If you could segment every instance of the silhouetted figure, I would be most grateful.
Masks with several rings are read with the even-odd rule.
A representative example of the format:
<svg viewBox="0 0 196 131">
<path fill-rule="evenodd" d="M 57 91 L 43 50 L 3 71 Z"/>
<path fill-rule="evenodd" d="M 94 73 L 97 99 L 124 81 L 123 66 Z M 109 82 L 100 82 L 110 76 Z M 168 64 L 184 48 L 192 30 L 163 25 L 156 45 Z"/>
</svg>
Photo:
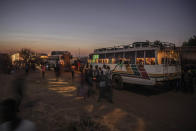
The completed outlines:
<svg viewBox="0 0 196 131">
<path fill-rule="evenodd" d="M 176 80 L 176 91 L 179 91 L 181 88 L 181 78 L 180 78 Z"/>
<path fill-rule="evenodd" d="M 12 84 L 13 96 L 15 97 L 17 104 L 18 109 L 17 109 L 19 112 L 19 107 L 23 99 L 25 90 L 25 80 L 23 75 L 22 74 L 18 76 L 17 77 L 13 82 Z"/>
<path fill-rule="evenodd" d="M 100 78 L 99 83 L 99 95 L 98 102 L 100 102 L 100 100 L 104 98 L 105 99 L 112 103 L 113 103 L 112 99 L 113 95 L 112 90 L 111 73 L 109 65 L 108 67 L 104 66 L 106 67 L 103 67 L 104 71 L 102 70 L 101 69 L 101 74 L 99 80 Z M 105 70 L 105 74 L 104 72 Z"/>
<path fill-rule="evenodd" d="M 45 75 L 46 67 L 44 63 L 41 67 L 42 73 L 42 79 L 46 78 L 45 77 Z"/>
<path fill-rule="evenodd" d="M 75 68 L 75 66 L 73 64 L 71 68 L 72 78 L 72 82 L 73 82 L 75 74 L 74 70 Z"/>
<path fill-rule="evenodd" d="M 194 77 L 193 70 L 191 69 L 187 72 L 189 73 L 190 83 L 189 89 L 190 93 L 194 93 Z"/>
<path fill-rule="evenodd" d="M 58 62 L 56 62 L 55 71 L 56 76 L 56 80 L 57 82 L 60 76 L 60 66 Z"/>
<path fill-rule="evenodd" d="M 185 86 L 186 91 L 191 91 L 192 87 L 192 74 L 190 69 L 186 69 L 185 72 L 184 76 Z"/>
<path fill-rule="evenodd" d="M 80 67 L 81 65 L 79 60 L 77 64 L 78 68 L 78 71 L 80 71 Z"/>
<path fill-rule="evenodd" d="M 76 95 L 81 96 L 84 98 L 84 99 L 85 101 L 88 95 L 88 88 L 89 87 L 85 86 L 85 83 L 84 72 L 81 72 L 80 77 L 80 86 L 78 88 L 78 94 Z"/>
<path fill-rule="evenodd" d="M 32 70 L 35 71 L 36 69 L 35 63 L 32 63 Z"/>
<path fill-rule="evenodd" d="M 107 68 L 105 64 L 104 64 L 102 68 L 103 74 L 106 75 L 106 72 Z"/>
<path fill-rule="evenodd" d="M 87 78 L 88 82 L 87 80 L 88 84 L 88 97 L 90 97 L 90 96 L 93 92 L 92 88 L 93 84 L 93 80 L 92 82 L 93 78 L 93 68 L 91 64 L 87 74 Z"/>
<path fill-rule="evenodd" d="M 87 83 L 88 81 L 88 69 L 89 71 L 88 66 L 88 62 L 87 64 L 84 71 L 85 72 L 84 76 L 85 74 L 85 79 Z"/>
<path fill-rule="evenodd" d="M 105 98 L 105 94 L 106 82 L 106 77 L 101 69 L 101 72 L 99 84 L 99 94 L 98 101 L 99 103 L 101 99 Z"/>
<path fill-rule="evenodd" d="M 12 69 L 12 65 L 8 65 L 7 69 L 7 73 L 10 74 L 11 74 Z"/>
<path fill-rule="evenodd" d="M 196 70 L 194 70 L 193 73 L 192 82 L 193 80 L 193 93 L 194 93 L 196 86 Z"/>
<path fill-rule="evenodd" d="M 111 67 L 107 66 L 106 73 L 106 90 L 107 100 L 112 103 L 113 103 L 112 99 L 113 95 L 112 88 L 112 76 L 111 78 L 112 72 L 111 74 L 110 68 Z"/>
<path fill-rule="evenodd" d="M 0 126 L 0 131 L 36 131 L 36 127 L 35 127 L 34 123 L 31 123 L 33 122 L 27 120 L 23 120 L 17 115 L 17 111 L 18 107 L 17 106 L 17 102 L 13 99 L 10 98 L 5 100 L 1 103 L 0 104 L 0 109 L 1 109 L 0 111 L 2 118 L 1 118 L 4 123 L 3 122 Z"/>
<path fill-rule="evenodd" d="M 25 71 L 27 75 L 29 71 L 29 64 L 27 62 L 25 65 Z"/>
<path fill-rule="evenodd" d="M 94 73 L 96 80 L 96 87 L 98 90 L 99 86 L 100 73 L 97 65 L 96 64 Z"/>
</svg>

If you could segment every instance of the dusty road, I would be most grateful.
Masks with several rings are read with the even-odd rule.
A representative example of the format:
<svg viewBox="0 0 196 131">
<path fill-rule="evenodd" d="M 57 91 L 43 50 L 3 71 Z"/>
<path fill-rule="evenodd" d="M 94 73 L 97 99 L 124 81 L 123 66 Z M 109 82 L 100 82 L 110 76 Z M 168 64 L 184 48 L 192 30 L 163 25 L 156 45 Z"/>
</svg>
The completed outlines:
<svg viewBox="0 0 196 131">
<path fill-rule="evenodd" d="M 181 92 L 169 91 L 156 91 L 140 87 L 131 87 L 130 85 L 124 90 L 113 90 L 113 104 L 109 103 L 106 101 L 97 102 L 98 92 L 89 98 L 85 102 L 81 97 L 77 97 L 77 89 L 80 84 L 79 79 L 79 75 L 77 72 L 76 74 L 74 82 L 71 81 L 71 73 L 63 73 L 59 81 L 56 81 L 54 73 L 51 71 L 46 73 L 46 78 L 42 81 L 40 71 L 32 72 L 26 77 L 26 91 L 24 99 L 20 108 L 20 116 L 26 119 L 33 121 L 37 126 L 38 130 L 43 131 L 57 131 L 74 130 L 74 128 L 81 126 L 80 130 L 84 130 L 83 125 L 85 125 L 90 128 L 94 128 L 94 130 L 129 131 L 196 131 L 196 94 L 190 94 Z M 9 78 L 14 76 L 4 76 L 8 79 L 13 80 Z M 1 77 L 1 83 L 6 84 Z"/>
</svg>

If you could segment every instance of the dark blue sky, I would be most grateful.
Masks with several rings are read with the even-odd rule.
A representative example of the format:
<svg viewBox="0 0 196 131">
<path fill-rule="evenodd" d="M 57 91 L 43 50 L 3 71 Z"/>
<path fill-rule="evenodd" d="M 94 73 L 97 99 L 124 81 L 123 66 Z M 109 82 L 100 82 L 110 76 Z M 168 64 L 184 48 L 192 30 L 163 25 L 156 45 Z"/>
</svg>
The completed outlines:
<svg viewBox="0 0 196 131">
<path fill-rule="evenodd" d="M 28 47 L 27 48 L 37 49 L 47 51 L 56 49 L 63 50 L 69 50 L 73 52 L 73 54 L 77 52 L 80 47 L 82 54 L 87 54 L 95 48 L 111 46 L 120 44 L 124 44 L 136 41 L 143 41 L 148 40 L 152 41 L 157 40 L 173 42 L 179 45 L 193 35 L 196 34 L 196 2 L 193 0 L 76 0 L 0 0 L 0 45 L 1 49 Z"/>
</svg>

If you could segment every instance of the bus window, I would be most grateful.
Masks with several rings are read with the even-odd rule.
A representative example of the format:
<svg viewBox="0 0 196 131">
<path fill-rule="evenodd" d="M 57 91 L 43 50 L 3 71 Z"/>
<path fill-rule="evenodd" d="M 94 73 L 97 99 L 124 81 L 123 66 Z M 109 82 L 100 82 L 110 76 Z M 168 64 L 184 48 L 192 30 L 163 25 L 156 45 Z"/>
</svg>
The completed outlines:
<svg viewBox="0 0 196 131">
<path fill-rule="evenodd" d="M 117 58 L 123 58 L 123 52 L 118 52 L 120 53 L 116 53 L 115 56 Z"/>
<path fill-rule="evenodd" d="M 148 58 L 154 58 L 155 56 L 155 51 L 153 50 L 149 50 L 145 51 L 145 57 Z"/>
<path fill-rule="evenodd" d="M 125 58 L 131 58 L 135 57 L 135 51 L 130 51 L 132 52 L 125 52 Z"/>
<path fill-rule="evenodd" d="M 134 58 L 130 58 L 130 64 L 135 64 L 135 56 Z"/>
<path fill-rule="evenodd" d="M 112 58 L 112 64 L 116 64 L 116 59 Z"/>
<path fill-rule="evenodd" d="M 98 59 L 98 63 L 102 63 L 102 60 L 100 59 Z"/>
<path fill-rule="evenodd" d="M 145 58 L 145 63 L 148 65 L 154 65 L 155 63 L 155 58 Z"/>
<path fill-rule="evenodd" d="M 130 64 L 130 60 L 126 59 L 124 62 L 124 64 Z"/>
<path fill-rule="evenodd" d="M 90 59 L 88 59 L 88 63 L 91 63 L 93 61 Z"/>
<path fill-rule="evenodd" d="M 130 52 L 125 52 L 125 57 L 129 62 L 131 64 L 135 64 L 135 51 L 128 51 Z"/>
<path fill-rule="evenodd" d="M 155 51 L 153 50 L 149 50 L 145 51 L 145 64 L 150 65 L 154 65 L 155 63 Z"/>
<path fill-rule="evenodd" d="M 167 57 L 165 57 L 166 53 L 163 51 L 159 51 L 157 55 L 158 64 L 164 64 L 165 62 L 164 63 L 165 60 L 163 59 Z"/>
<path fill-rule="evenodd" d="M 172 49 L 169 53 L 170 55 L 169 59 L 169 63 L 170 65 L 174 65 L 179 63 L 179 56 L 178 52 L 177 52 L 173 50 Z"/>
<path fill-rule="evenodd" d="M 99 64 L 98 63 L 98 60 L 100 59 L 95 59 L 95 63 Z"/>
<path fill-rule="evenodd" d="M 135 64 L 135 51 L 131 51 L 133 52 L 130 52 L 130 64 Z"/>
<path fill-rule="evenodd" d="M 173 65 L 179 63 L 179 57 L 178 53 L 172 50 L 168 51 L 159 51 L 158 54 L 158 64 L 166 64 Z"/>
<path fill-rule="evenodd" d="M 104 60 L 103 58 L 101 63 L 104 64 Z"/>
<path fill-rule="evenodd" d="M 112 59 L 109 59 L 109 64 L 112 64 Z"/>
<path fill-rule="evenodd" d="M 114 58 L 114 53 L 107 53 L 106 56 L 106 58 Z"/>
<path fill-rule="evenodd" d="M 100 54 L 99 57 L 100 59 L 104 59 L 105 58 L 105 54 Z"/>
<path fill-rule="evenodd" d="M 144 51 L 137 51 L 137 58 L 144 58 Z"/>
<path fill-rule="evenodd" d="M 137 51 L 137 53 L 136 64 L 140 64 L 141 65 L 142 64 L 143 66 L 144 62 L 144 51 Z"/>
<path fill-rule="evenodd" d="M 130 58 L 130 52 L 125 52 L 125 58 Z"/>
<path fill-rule="evenodd" d="M 104 63 L 107 64 L 109 63 L 109 59 L 104 59 Z"/>
<path fill-rule="evenodd" d="M 89 56 L 90 59 L 93 59 L 93 55 L 91 53 Z"/>
<path fill-rule="evenodd" d="M 143 65 L 144 63 L 144 58 L 136 58 L 136 64 Z"/>
</svg>

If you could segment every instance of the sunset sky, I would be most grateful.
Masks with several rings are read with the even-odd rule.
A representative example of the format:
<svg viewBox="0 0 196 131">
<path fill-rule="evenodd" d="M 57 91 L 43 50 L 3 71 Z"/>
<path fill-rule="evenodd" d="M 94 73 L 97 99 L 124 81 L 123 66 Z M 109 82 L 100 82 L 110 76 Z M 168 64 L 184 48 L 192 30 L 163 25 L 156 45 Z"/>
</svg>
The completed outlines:
<svg viewBox="0 0 196 131">
<path fill-rule="evenodd" d="M 19 49 L 23 47 L 39 51 L 48 52 L 54 50 L 67 50 L 72 52 L 72 54 L 77 56 L 79 48 L 80 48 L 81 55 L 88 55 L 88 53 L 92 52 L 94 48 L 98 48 L 130 43 L 137 41 L 143 41 L 148 40 L 152 41 L 157 40 L 166 41 L 175 43 L 179 46 L 184 41 L 196 34 L 196 4 L 195 0 L 0 0 L 0 51 L 3 51 L 13 49 Z"/>
</svg>

